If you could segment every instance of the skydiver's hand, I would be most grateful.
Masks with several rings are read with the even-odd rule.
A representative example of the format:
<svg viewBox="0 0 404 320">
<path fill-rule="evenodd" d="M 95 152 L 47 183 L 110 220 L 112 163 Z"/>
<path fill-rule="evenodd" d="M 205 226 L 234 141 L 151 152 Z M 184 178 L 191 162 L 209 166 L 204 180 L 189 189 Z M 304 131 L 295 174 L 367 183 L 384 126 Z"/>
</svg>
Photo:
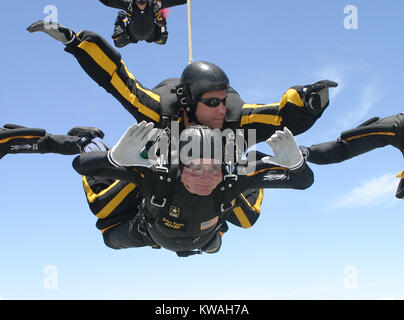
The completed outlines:
<svg viewBox="0 0 404 320">
<path fill-rule="evenodd" d="M 148 160 L 141 157 L 140 154 L 143 149 L 148 141 L 153 141 L 156 136 L 158 132 L 157 129 L 153 129 L 154 125 L 153 123 L 148 123 L 145 121 L 130 126 L 114 147 L 110 150 L 108 154 L 112 164 L 119 166 L 144 166 L 148 167 L 151 166 L 151 162 Z"/>
<path fill-rule="evenodd" d="M 273 157 L 266 157 L 262 159 L 268 163 L 272 163 L 284 167 L 288 168 L 292 170 L 299 168 L 304 162 L 304 160 L 301 152 L 295 141 L 293 136 L 289 129 L 285 127 L 283 131 L 278 130 L 266 141 L 269 146 L 273 149 L 274 155 Z"/>
<path fill-rule="evenodd" d="M 338 86 L 338 83 L 333 81 L 327 80 L 323 80 L 307 86 L 303 88 L 304 99 L 307 109 L 310 113 L 316 114 L 320 112 L 326 108 L 329 104 L 329 88 L 334 88 Z"/>
<path fill-rule="evenodd" d="M 48 23 L 41 20 L 34 23 L 27 28 L 27 29 L 30 33 L 39 32 L 43 32 L 47 34 L 56 40 L 61 42 L 65 44 L 67 44 L 72 41 L 75 37 L 75 36 L 74 32 L 66 27 L 56 23 Z"/>
</svg>

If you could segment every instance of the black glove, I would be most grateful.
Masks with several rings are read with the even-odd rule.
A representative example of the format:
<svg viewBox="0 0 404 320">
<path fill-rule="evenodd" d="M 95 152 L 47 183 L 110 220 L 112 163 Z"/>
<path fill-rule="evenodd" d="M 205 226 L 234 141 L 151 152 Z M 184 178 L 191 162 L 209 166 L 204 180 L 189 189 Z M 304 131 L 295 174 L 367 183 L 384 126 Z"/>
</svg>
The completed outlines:
<svg viewBox="0 0 404 320">
<path fill-rule="evenodd" d="M 333 81 L 327 80 L 322 80 L 310 85 L 304 86 L 300 86 L 294 87 L 299 93 L 306 107 L 308 112 L 312 114 L 317 114 L 323 111 L 329 104 L 329 93 L 328 88 L 334 88 L 338 86 L 338 83 Z"/>
<path fill-rule="evenodd" d="M 309 111 L 311 111 L 314 113 L 318 113 L 325 109 L 329 104 L 329 93 L 328 88 L 334 88 L 338 86 L 338 83 L 328 80 L 323 80 L 313 84 L 307 87 L 306 96 L 306 105 Z"/>
</svg>

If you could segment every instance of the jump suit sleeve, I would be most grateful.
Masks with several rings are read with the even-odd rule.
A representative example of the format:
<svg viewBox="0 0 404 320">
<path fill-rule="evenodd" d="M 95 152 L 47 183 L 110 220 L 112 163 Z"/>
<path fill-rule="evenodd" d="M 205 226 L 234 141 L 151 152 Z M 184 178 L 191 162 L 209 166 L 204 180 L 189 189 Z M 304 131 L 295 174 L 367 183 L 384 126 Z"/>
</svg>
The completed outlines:
<svg viewBox="0 0 404 320">
<path fill-rule="evenodd" d="M 304 190 L 310 187 L 314 181 L 314 176 L 312 171 L 305 161 L 299 168 L 292 170 L 269 163 L 265 160 L 260 160 L 255 163 L 249 165 L 251 167 L 245 171 L 247 172 L 242 171 L 237 181 L 237 190 L 243 191 L 243 189 L 250 188 L 263 188 L 267 189 L 272 188 L 283 188 Z M 254 168 L 253 170 L 249 169 Z"/>
<path fill-rule="evenodd" d="M 161 0 L 162 5 L 162 9 L 179 5 L 182 5 L 187 3 L 187 0 Z"/>
<path fill-rule="evenodd" d="M 267 140 L 277 130 L 281 130 L 286 127 L 295 135 L 301 134 L 311 127 L 322 114 L 312 114 L 308 112 L 302 99 L 299 92 L 295 89 L 291 88 L 283 95 L 280 102 L 269 104 L 250 104 L 246 103 L 242 106 L 242 110 L 240 122 L 240 128 L 245 129 L 243 130 L 248 138 L 248 129 L 253 129 L 255 133 L 257 143 Z"/>
<path fill-rule="evenodd" d="M 144 120 L 148 122 L 159 123 L 161 108 L 159 95 L 143 87 L 140 83 L 127 68 L 120 55 L 106 40 L 96 33 L 89 31 L 82 31 L 76 35 L 76 38 L 70 43 L 66 45 L 65 51 L 71 53 L 77 60 L 85 72 L 100 86 L 116 98 L 135 119 L 139 122 Z"/>
<path fill-rule="evenodd" d="M 226 219 L 230 223 L 243 228 L 250 228 L 256 222 L 259 217 L 261 204 L 263 199 L 263 188 L 286 188 L 303 190 L 311 186 L 314 181 L 313 171 L 305 163 L 299 168 L 295 170 L 291 170 L 268 163 L 261 160 L 249 166 L 256 169 L 245 172 L 240 172 L 238 179 L 235 185 L 235 191 L 240 194 L 235 198 L 237 206 L 234 208 Z"/>
<path fill-rule="evenodd" d="M 263 188 L 259 189 L 252 189 L 246 190 L 239 194 L 236 198 L 235 205 L 226 220 L 236 226 L 246 229 L 251 228 L 256 222 L 260 216 L 261 206 L 263 199 Z"/>
<path fill-rule="evenodd" d="M 96 225 L 98 229 L 102 230 L 114 224 L 118 221 L 125 220 L 129 217 L 134 216 L 137 212 L 137 208 L 141 201 L 139 190 L 136 184 L 121 180 L 116 180 L 91 176 L 83 176 L 82 180 L 87 202 L 92 212 L 98 219 Z"/>
<path fill-rule="evenodd" d="M 108 151 L 104 152 L 95 152 L 85 153 L 80 155 L 73 160 L 73 167 L 79 174 L 87 176 L 94 176 L 118 180 L 121 180 L 133 183 L 137 185 L 141 185 L 144 183 L 145 177 L 149 177 L 152 171 L 152 170 L 145 167 L 116 167 L 111 164 L 108 159 L 107 155 Z"/>
<path fill-rule="evenodd" d="M 109 7 L 110 7 L 127 11 L 129 10 L 129 7 L 132 1 L 130 0 L 100 0 L 100 2 Z"/>
</svg>

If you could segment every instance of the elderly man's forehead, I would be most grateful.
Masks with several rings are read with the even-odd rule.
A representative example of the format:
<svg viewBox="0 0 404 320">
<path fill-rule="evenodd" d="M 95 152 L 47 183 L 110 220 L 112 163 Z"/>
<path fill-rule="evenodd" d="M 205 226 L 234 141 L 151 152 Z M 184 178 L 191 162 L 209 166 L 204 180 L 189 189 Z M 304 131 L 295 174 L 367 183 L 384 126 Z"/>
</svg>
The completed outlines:
<svg viewBox="0 0 404 320">
<path fill-rule="evenodd" d="M 217 164 L 221 164 L 221 161 L 219 159 L 207 158 L 201 158 L 197 159 L 193 159 L 189 162 L 196 165 L 202 164 L 203 165 Z"/>
</svg>

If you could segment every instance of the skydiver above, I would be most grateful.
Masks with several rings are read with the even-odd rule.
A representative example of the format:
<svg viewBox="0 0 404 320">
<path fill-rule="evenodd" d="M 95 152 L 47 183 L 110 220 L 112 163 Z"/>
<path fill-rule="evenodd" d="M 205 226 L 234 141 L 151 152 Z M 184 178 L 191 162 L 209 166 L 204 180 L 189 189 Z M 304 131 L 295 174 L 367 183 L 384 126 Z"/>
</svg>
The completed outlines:
<svg viewBox="0 0 404 320">
<path fill-rule="evenodd" d="M 105 5 L 114 8 L 125 10 L 118 12 L 112 37 L 116 47 L 123 47 L 131 43 L 136 43 L 142 40 L 162 45 L 166 43 L 168 36 L 165 12 L 163 9 L 179 5 L 185 4 L 188 0 L 99 0 Z"/>
</svg>

